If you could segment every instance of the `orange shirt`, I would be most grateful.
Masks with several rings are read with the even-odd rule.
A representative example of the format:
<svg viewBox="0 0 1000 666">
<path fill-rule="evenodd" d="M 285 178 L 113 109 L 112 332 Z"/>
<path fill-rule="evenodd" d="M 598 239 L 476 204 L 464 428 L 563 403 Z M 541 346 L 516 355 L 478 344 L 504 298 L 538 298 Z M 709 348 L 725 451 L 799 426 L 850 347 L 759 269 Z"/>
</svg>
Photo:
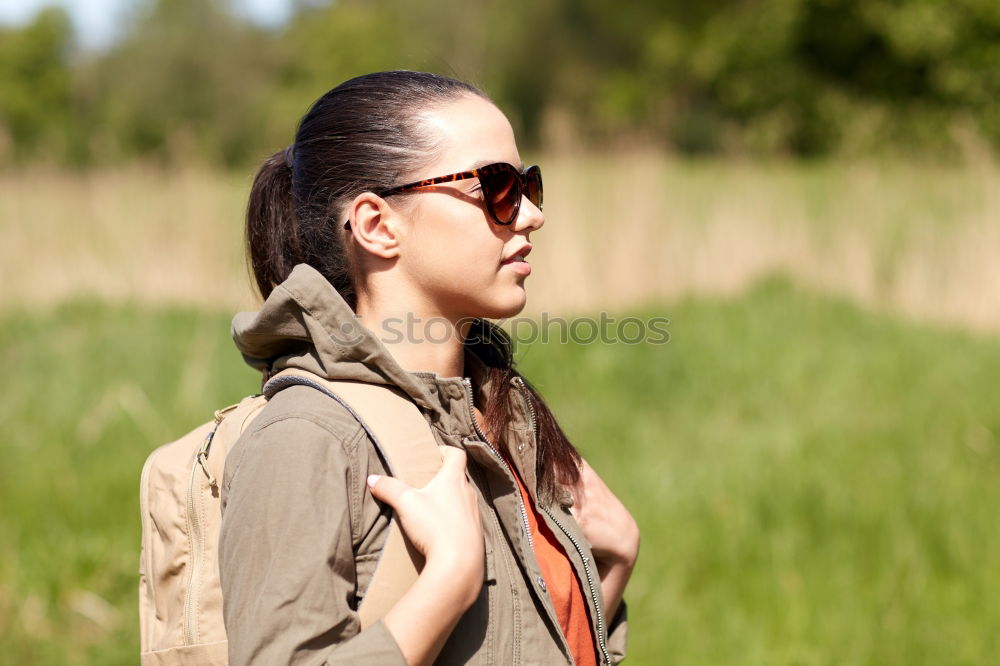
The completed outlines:
<svg viewBox="0 0 1000 666">
<path fill-rule="evenodd" d="M 532 537 L 534 551 L 546 584 L 546 589 L 555 609 L 560 625 L 576 664 L 583 666 L 597 666 L 595 641 L 582 586 L 566 554 L 552 532 L 541 518 L 513 465 L 508 465 L 516 480 L 525 506 Z"/>
</svg>

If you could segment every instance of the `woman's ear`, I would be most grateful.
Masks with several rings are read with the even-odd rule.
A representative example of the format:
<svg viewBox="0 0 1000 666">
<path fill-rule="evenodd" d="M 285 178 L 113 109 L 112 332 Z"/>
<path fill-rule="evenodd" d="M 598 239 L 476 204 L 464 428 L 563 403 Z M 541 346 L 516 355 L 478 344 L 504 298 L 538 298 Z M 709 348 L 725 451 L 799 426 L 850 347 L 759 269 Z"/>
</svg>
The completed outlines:
<svg viewBox="0 0 1000 666">
<path fill-rule="evenodd" d="M 403 221 L 400 215 L 382 198 L 371 192 L 360 193 L 347 207 L 349 231 L 357 244 L 370 254 L 383 259 L 393 259 L 399 255 L 399 231 Z"/>
</svg>

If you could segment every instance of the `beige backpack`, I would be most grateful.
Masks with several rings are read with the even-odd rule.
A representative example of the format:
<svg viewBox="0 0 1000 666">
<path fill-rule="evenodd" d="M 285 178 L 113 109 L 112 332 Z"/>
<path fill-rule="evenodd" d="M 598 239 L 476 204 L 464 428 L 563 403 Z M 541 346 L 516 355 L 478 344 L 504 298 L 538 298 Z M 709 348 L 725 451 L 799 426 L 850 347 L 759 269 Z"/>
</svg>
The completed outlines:
<svg viewBox="0 0 1000 666">
<path fill-rule="evenodd" d="M 227 454 L 235 442 L 275 393 L 291 385 L 307 385 L 340 402 L 363 426 L 384 460 L 390 473 L 416 488 L 425 485 L 439 469 L 442 460 L 430 427 L 415 405 L 397 388 L 350 381 L 329 381 L 300 370 L 286 370 L 269 379 L 261 395 L 252 396 L 215 413 L 215 418 L 176 441 L 155 449 L 144 463 L 140 484 L 142 534 L 139 592 L 141 666 L 223 666 L 228 663 L 228 645 L 223 621 L 218 559 L 218 538 L 221 520 L 220 486 Z M 363 629 L 382 617 L 414 582 L 423 560 L 404 537 L 394 518 L 375 572 L 358 611 Z"/>
</svg>

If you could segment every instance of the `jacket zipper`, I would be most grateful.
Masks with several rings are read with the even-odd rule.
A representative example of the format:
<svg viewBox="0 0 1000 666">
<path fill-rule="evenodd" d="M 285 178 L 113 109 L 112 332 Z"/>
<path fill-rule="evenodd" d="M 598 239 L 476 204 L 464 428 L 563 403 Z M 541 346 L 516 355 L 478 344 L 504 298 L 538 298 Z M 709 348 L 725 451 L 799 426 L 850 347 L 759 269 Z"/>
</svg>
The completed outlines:
<svg viewBox="0 0 1000 666">
<path fill-rule="evenodd" d="M 480 428 L 473 408 L 474 406 L 473 392 L 470 378 L 463 378 L 463 382 L 465 386 L 474 430 L 496 457 L 514 477 L 514 472 L 509 464 L 494 445 L 489 440 Z M 522 521 L 522 525 L 530 547 L 534 550 L 533 541 L 525 505 L 518 490 L 517 494 Z"/>
<path fill-rule="evenodd" d="M 598 598 L 596 594 L 592 572 L 590 566 L 590 559 L 585 555 L 583 550 L 579 543 L 567 530 L 563 525 L 547 508 L 542 508 L 559 528 L 560 528 L 573 544 L 582 560 L 592 600 L 594 604 L 596 611 L 598 635 L 598 641 L 605 663 L 610 664 L 611 662 L 606 643 L 603 615 Z"/>
<path fill-rule="evenodd" d="M 585 555 L 583 550 L 578 542 L 563 525 L 546 507 L 542 508 L 563 532 L 575 547 L 582 561 L 591 597 L 596 611 L 598 643 L 605 663 L 611 664 L 611 660 L 607 649 L 604 624 L 603 613 L 597 596 L 590 564 L 590 558 Z M 531 428 L 537 443 L 536 418 L 535 411 L 522 378 L 516 375 L 515 380 L 527 405 L 531 424 Z"/>
</svg>

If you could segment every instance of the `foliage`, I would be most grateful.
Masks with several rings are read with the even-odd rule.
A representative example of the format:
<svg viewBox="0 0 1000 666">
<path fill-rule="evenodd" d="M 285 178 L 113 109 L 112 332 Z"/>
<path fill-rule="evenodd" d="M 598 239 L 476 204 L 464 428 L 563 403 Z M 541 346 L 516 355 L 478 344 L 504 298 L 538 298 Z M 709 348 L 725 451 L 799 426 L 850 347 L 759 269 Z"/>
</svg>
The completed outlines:
<svg viewBox="0 0 1000 666">
<path fill-rule="evenodd" d="M 21 30 L 0 30 L 0 151 L 9 143 L 16 158 L 31 156 L 43 143 L 59 144 L 64 142 L 70 121 L 69 115 L 71 98 L 72 74 L 67 61 L 71 35 L 70 25 L 64 11 L 48 9 L 40 13 L 32 24 Z"/>
<path fill-rule="evenodd" d="M 395 0 L 300 2 L 287 26 L 266 31 L 233 13 L 225 0 L 145 0 L 134 13 L 122 38 L 105 53 L 75 55 L 65 15 L 47 9 L 29 26 L 0 33 L 0 127 L 8 137 L 12 159 L 24 160 L 43 148 L 70 162 L 112 161 L 135 156 L 157 156 L 170 160 L 195 158 L 227 165 L 246 164 L 284 146 L 309 103 L 338 82 L 357 74 L 385 68 L 425 69 L 458 76 L 483 85 L 510 114 L 522 136 L 532 145 L 651 141 L 682 152 L 770 153 L 806 155 L 896 147 L 943 152 L 968 135 L 1000 145 L 1000 110 L 993 102 L 1000 94 L 1000 10 L 994 0 L 711 0 L 699 3 L 653 0 L 613 4 L 596 0 L 486 0 L 472 4 L 449 0 L 421 5 Z"/>
<path fill-rule="evenodd" d="M 629 591 L 631 663 L 905 665 L 990 663 L 998 651 L 1000 544 L 994 508 L 1000 500 L 1000 410 L 991 390 L 1000 369 L 1000 345 L 994 340 L 905 324 L 771 281 L 732 301 L 698 300 L 645 309 L 636 315 L 671 317 L 669 345 L 537 344 L 519 349 L 522 369 L 547 396 L 570 437 L 632 509 L 643 531 L 643 551 Z M 138 476 L 149 450 L 209 418 L 212 410 L 259 388 L 227 338 L 228 315 L 194 311 L 76 303 L 48 312 L 6 313 L 0 321 L 0 354 L 8 387 L 0 412 L 6 435 L 0 446 L 0 649 L 10 663 L 135 664 L 137 647 Z"/>
</svg>

